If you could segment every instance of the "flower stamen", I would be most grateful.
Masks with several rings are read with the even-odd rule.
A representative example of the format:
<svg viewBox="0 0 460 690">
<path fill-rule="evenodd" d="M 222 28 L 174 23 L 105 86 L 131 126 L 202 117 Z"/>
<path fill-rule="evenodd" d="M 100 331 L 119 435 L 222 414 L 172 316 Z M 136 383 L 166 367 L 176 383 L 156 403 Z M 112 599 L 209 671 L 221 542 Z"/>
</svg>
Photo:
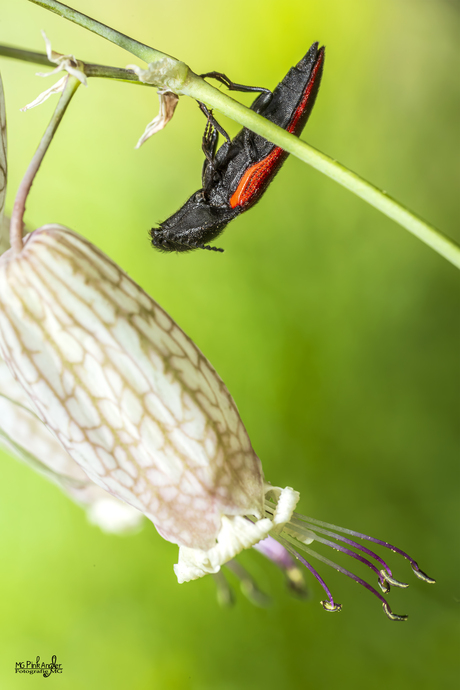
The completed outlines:
<svg viewBox="0 0 460 690">
<path fill-rule="evenodd" d="M 416 576 L 431 584 L 434 580 L 421 571 L 416 561 L 400 549 L 388 543 L 360 533 L 333 525 L 293 512 L 291 517 L 278 532 L 272 532 L 272 536 L 277 539 L 314 574 L 329 596 L 330 592 L 324 583 L 308 563 L 297 554 L 292 547 L 299 548 L 311 556 L 332 567 L 339 572 L 349 577 L 376 596 L 381 602 L 386 615 L 392 620 L 406 620 L 407 616 L 393 613 L 387 601 L 375 588 L 358 576 L 308 547 L 315 541 L 347 555 L 371 569 L 377 576 L 380 589 L 386 595 L 390 590 L 390 585 L 405 588 L 409 585 L 394 578 L 391 570 L 386 562 L 380 556 L 361 544 L 336 532 L 340 532 L 361 539 L 371 541 L 403 556 L 410 564 Z M 270 497 L 264 501 L 265 515 L 275 521 L 277 506 Z M 325 610 L 338 610 L 331 596 L 328 601 L 322 603 Z M 376 560 L 381 567 L 377 566 L 367 558 L 348 547 L 352 547 L 358 551 Z M 288 548 L 286 541 L 292 546 Z M 324 537 L 331 537 L 334 541 Z"/>
<path fill-rule="evenodd" d="M 223 607 L 229 607 L 233 606 L 235 602 L 235 598 L 233 590 L 230 586 L 225 576 L 221 570 L 216 573 L 213 573 L 212 576 L 215 582 L 217 589 L 217 599 L 219 604 Z"/>
<path fill-rule="evenodd" d="M 316 541 L 330 547 L 335 550 L 346 554 L 364 564 L 376 573 L 378 577 L 378 581 L 381 588 L 384 593 L 388 593 L 390 591 L 390 587 L 387 583 L 387 581 L 375 565 L 365 558 L 356 553 L 350 549 L 318 536 L 316 536 Z"/>
<path fill-rule="evenodd" d="M 302 598 L 306 598 L 308 591 L 305 584 L 302 569 L 296 563 L 295 559 L 287 551 L 284 546 L 272 537 L 268 536 L 263 540 L 252 547 L 262 554 L 281 569 L 285 576 L 288 586 L 292 593 Z"/>
<path fill-rule="evenodd" d="M 303 522 L 308 522 L 312 524 L 338 531 L 364 540 L 370 541 L 383 547 L 387 548 L 393 552 L 401 555 L 404 559 L 408 560 L 415 575 L 420 579 L 430 584 L 435 584 L 436 580 L 429 576 L 421 570 L 417 562 L 408 555 L 408 554 L 397 547 L 387 542 L 344 528 L 321 521 L 296 513 L 294 513 L 294 516 Z M 393 585 L 391 581 L 386 575 L 386 579 Z"/>
<path fill-rule="evenodd" d="M 326 611 L 333 612 L 337 612 L 341 610 L 342 606 L 334 601 L 332 594 L 324 581 L 317 571 L 313 568 L 314 567 L 294 549 L 287 540 L 281 537 L 277 538 L 290 554 L 298 560 L 310 571 L 320 584 L 326 593 L 329 601 L 321 601 L 322 606 Z"/>
<path fill-rule="evenodd" d="M 353 540 L 352 540 L 328 530 L 319 527 L 315 525 L 314 527 L 314 531 L 331 537 L 336 540 L 347 544 L 361 551 L 377 561 L 382 567 L 380 572 L 381 579 L 385 579 L 389 583 L 399 587 L 407 587 L 408 585 L 397 580 L 392 576 L 392 572 L 388 564 L 377 554 L 366 547 Z M 293 517 L 292 523 L 300 526 L 304 524 L 303 522 Z"/>
<path fill-rule="evenodd" d="M 240 584 L 240 588 L 242 592 L 251 603 L 259 607 L 264 608 L 268 606 L 271 602 L 270 598 L 259 589 L 254 579 L 238 561 L 232 559 L 225 564 L 225 567 L 231 571 L 238 579 Z"/>
<path fill-rule="evenodd" d="M 327 558 L 319 554 L 302 543 L 295 544 L 311 556 L 350 578 L 362 586 L 377 597 L 382 603 L 383 608 L 387 616 L 392 620 L 402 621 L 407 620 L 408 616 L 406 615 L 400 615 L 393 613 L 386 599 L 373 587 L 363 579 Z M 326 610 L 330 610 L 329 607 L 323 605 Z"/>
</svg>

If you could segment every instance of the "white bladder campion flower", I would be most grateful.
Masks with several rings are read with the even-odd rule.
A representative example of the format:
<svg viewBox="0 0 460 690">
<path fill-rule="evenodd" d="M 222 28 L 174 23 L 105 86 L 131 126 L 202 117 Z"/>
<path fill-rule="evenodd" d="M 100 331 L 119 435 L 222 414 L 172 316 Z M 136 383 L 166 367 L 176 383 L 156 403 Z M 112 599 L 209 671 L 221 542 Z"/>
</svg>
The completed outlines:
<svg viewBox="0 0 460 690">
<path fill-rule="evenodd" d="M 372 541 L 407 557 L 417 577 L 431 581 L 410 557 L 387 543 L 307 518 L 294 512 L 300 495 L 291 488 L 275 488 L 267 482 L 231 395 L 209 362 L 179 327 L 124 271 L 86 240 L 60 225 L 47 225 L 27 236 L 21 252 L 8 251 L 0 258 L 0 351 L 15 380 L 21 385 L 37 415 L 86 475 L 99 487 L 148 517 L 163 537 L 179 546 L 179 559 L 174 568 L 179 582 L 185 582 L 219 570 L 242 550 L 255 545 L 287 571 L 292 560 L 283 565 L 285 550 L 304 564 L 326 590 L 325 610 L 340 610 L 320 575 L 295 549 L 301 550 L 353 578 L 378 597 L 390 619 L 402 620 L 406 617 L 393 614 L 385 598 L 365 581 L 310 548 L 313 542 L 333 547 L 366 565 L 375 573 L 382 590 L 387 593 L 391 585 L 406 587 L 395 579 L 385 560 L 350 537 Z M 282 553 L 273 546 L 271 537 L 283 546 Z"/>
</svg>

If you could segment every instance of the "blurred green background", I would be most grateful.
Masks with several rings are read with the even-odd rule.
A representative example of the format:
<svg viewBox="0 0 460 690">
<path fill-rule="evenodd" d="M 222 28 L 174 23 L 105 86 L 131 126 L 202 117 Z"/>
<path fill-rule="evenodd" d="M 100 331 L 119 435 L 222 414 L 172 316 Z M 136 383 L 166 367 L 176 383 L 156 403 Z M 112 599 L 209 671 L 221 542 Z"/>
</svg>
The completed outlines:
<svg viewBox="0 0 460 690">
<path fill-rule="evenodd" d="M 458 441 L 455 422 L 458 411 L 458 274 L 454 268 L 398 226 L 326 178 L 291 157 L 259 206 L 235 221 L 219 241 L 226 254 L 161 255 L 149 248 L 147 229 L 172 213 L 200 186 L 202 118 L 195 103 L 183 97 L 172 124 L 136 152 L 133 145 L 159 108 L 155 90 L 94 79 L 79 91 L 53 143 L 28 200 L 26 218 L 31 227 L 57 221 L 88 237 L 122 265 L 177 321 L 210 359 L 234 396 L 269 481 L 301 491 L 301 512 L 387 539 L 410 552 L 438 583 L 432 587 L 415 579 L 406 563 L 392 557 L 396 576 L 411 583 L 409 590 L 390 593 L 393 610 L 411 615 L 407 624 L 390 623 L 376 600 L 342 576 L 322 566 L 321 571 L 343 608 L 341 615 L 328 615 L 318 603 L 323 593 L 309 576 L 310 600 L 301 603 L 288 596 L 280 573 L 254 551 L 241 559 L 274 600 L 271 609 L 256 609 L 239 594 L 234 609 L 220 609 L 211 577 L 179 586 L 172 571 L 178 548 L 162 540 L 150 524 L 132 537 L 107 536 L 88 524 L 82 511 L 42 478 L 3 453 L 0 489 L 0 688 L 30 687 L 42 679 L 14 675 L 15 661 L 57 655 L 65 671 L 47 682 L 63 688 L 106 688 L 221 690 L 270 688 L 451 688 L 458 679 Z M 458 240 L 458 189 L 458 53 L 459 6 L 455 2 L 422 0 L 307 0 L 217 3 L 206 0 L 73 0 L 76 8 L 134 37 L 182 59 L 197 72 L 220 70 L 239 82 L 273 87 L 316 39 L 328 47 L 323 85 L 303 138 L 378 185 Z M 45 29 L 55 49 L 94 62 L 123 66 L 139 60 L 103 40 L 23 0 L 1 4 L 0 41 L 42 52 L 40 29 Z M 19 109 L 52 83 L 35 77 L 37 66 L 0 59 L 8 110 L 9 168 L 9 210 L 17 187 L 57 100 L 23 114 Z M 239 128 L 221 116 L 221 122 L 233 135 Z"/>
</svg>

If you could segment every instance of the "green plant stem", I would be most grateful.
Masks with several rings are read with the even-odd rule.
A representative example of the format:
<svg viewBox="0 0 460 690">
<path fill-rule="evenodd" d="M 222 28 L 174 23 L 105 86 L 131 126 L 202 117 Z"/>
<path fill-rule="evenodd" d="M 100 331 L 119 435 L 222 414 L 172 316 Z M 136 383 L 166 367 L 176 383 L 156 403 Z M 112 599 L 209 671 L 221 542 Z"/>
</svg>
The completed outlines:
<svg viewBox="0 0 460 690">
<path fill-rule="evenodd" d="M 54 68 L 57 65 L 49 60 L 46 54 L 22 49 L 6 45 L 0 45 L 0 55 L 10 58 L 42 65 Z"/>
<path fill-rule="evenodd" d="M 271 141 L 345 187 L 395 221 L 460 269 L 460 246 L 429 224 L 407 209 L 387 194 L 328 156 L 250 110 L 214 88 L 195 75 L 190 75 L 183 93 L 203 101 L 222 112 L 227 116 Z"/>
<path fill-rule="evenodd" d="M 170 57 L 165 53 L 156 50 L 129 37 L 124 34 L 113 29 L 62 3 L 55 0 L 29 0 L 30 2 L 49 10 L 70 21 L 75 23 L 84 28 L 91 31 L 130 52 L 146 62 L 154 62 L 165 57 Z"/>
<path fill-rule="evenodd" d="M 302 160 L 348 189 L 398 223 L 460 269 L 460 246 L 451 239 L 407 209 L 387 194 L 328 156 L 317 150 L 244 106 L 206 82 L 180 62 L 171 58 L 166 72 L 159 73 L 157 86 L 168 84 L 167 79 L 182 67 L 181 80 L 177 80 L 178 86 L 175 90 L 177 94 L 189 96 L 206 103 L 227 116 Z M 148 63 L 155 63 L 169 56 L 134 40 L 54 0 L 28 0 L 94 32 L 130 52 Z"/>
<path fill-rule="evenodd" d="M 69 104 L 81 81 L 70 75 L 67 78 L 66 85 L 51 120 L 19 186 L 14 203 L 10 226 L 10 243 L 13 251 L 16 255 L 21 252 L 23 247 L 23 218 L 25 211 L 26 201 L 35 177 L 56 131 Z"/>
<path fill-rule="evenodd" d="M 90 63 L 82 62 L 83 67 L 83 71 L 87 77 L 95 77 L 112 79 L 152 87 L 152 84 L 146 84 L 140 81 L 136 74 L 132 70 Z M 27 62 L 38 64 L 50 67 L 54 69 L 56 67 L 56 63 L 51 62 L 48 58 L 46 54 L 22 49 L 11 46 L 4 45 L 0 45 L 0 56 L 2 56 Z"/>
</svg>

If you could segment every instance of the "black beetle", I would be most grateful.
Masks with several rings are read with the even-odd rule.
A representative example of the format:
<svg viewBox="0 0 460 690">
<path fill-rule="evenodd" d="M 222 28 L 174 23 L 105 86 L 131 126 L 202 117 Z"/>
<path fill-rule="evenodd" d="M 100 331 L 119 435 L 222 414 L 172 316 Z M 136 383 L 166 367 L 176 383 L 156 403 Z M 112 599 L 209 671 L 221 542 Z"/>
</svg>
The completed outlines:
<svg viewBox="0 0 460 690">
<path fill-rule="evenodd" d="M 231 220 L 257 203 L 287 158 L 287 152 L 246 128 L 242 129 L 232 141 L 219 125 L 204 104 L 198 103 L 208 119 L 203 140 L 205 158 L 202 174 L 202 188 L 193 194 L 178 211 L 150 232 L 152 245 L 159 250 L 182 252 L 200 248 L 215 251 L 224 250 L 205 244 L 216 238 Z M 273 93 L 266 89 L 235 84 L 221 73 L 213 72 L 200 76 L 216 78 L 232 90 L 261 92 L 252 104 L 251 109 L 296 136 L 300 135 L 313 108 L 320 84 L 324 61 L 324 48 L 318 48 L 318 43 L 314 43 L 301 61 L 291 69 Z M 217 152 L 218 131 L 227 139 Z"/>
</svg>

